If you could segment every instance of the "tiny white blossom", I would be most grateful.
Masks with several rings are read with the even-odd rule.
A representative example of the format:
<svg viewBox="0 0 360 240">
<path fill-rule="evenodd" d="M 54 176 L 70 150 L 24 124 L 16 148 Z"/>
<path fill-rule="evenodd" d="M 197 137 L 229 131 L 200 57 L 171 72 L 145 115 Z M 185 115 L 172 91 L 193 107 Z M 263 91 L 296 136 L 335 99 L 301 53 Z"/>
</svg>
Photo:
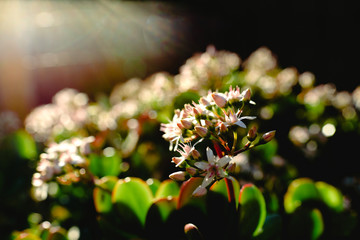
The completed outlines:
<svg viewBox="0 0 360 240">
<path fill-rule="evenodd" d="M 207 146 L 206 152 L 208 160 L 208 162 L 203 161 L 194 163 L 196 164 L 194 165 L 205 173 L 202 174 L 205 174 L 203 181 L 201 185 L 197 187 L 193 193 L 194 196 L 201 196 L 207 193 L 206 187 L 208 187 L 214 180 L 216 181 L 228 176 L 228 174 L 225 168 L 224 167 L 231 161 L 231 157 L 227 156 L 225 156 L 221 158 L 214 156 L 213 151 L 208 147 Z"/>
<path fill-rule="evenodd" d="M 241 111 L 239 111 L 236 113 L 229 112 L 228 114 L 225 114 L 225 118 L 224 125 L 227 127 L 234 125 L 238 125 L 239 127 L 246 128 L 245 122 L 241 121 L 245 119 L 252 120 L 256 118 L 255 116 L 246 116 L 240 117 L 241 113 Z"/>
</svg>

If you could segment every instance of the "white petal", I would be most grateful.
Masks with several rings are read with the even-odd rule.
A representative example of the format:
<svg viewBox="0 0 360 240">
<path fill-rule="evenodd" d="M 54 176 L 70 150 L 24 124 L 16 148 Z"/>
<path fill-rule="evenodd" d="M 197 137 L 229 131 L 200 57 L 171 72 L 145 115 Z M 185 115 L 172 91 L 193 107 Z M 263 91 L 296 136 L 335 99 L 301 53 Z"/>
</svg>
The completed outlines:
<svg viewBox="0 0 360 240">
<path fill-rule="evenodd" d="M 202 170 L 206 170 L 209 166 L 209 163 L 202 161 L 200 162 L 196 162 L 194 165 L 200 169 Z"/>
<path fill-rule="evenodd" d="M 201 186 L 197 187 L 193 193 L 191 194 L 196 197 L 200 197 L 206 194 L 207 193 L 207 189 Z"/>
<path fill-rule="evenodd" d="M 215 174 L 211 172 L 208 172 L 204 178 L 202 183 L 201 186 L 202 187 L 206 188 L 206 187 L 212 183 L 215 177 Z"/>
<path fill-rule="evenodd" d="M 217 165 L 220 167 L 223 167 L 224 166 L 231 161 L 231 158 L 229 156 L 225 156 L 223 157 L 217 161 Z"/>
<path fill-rule="evenodd" d="M 208 161 L 210 164 L 214 164 L 215 162 L 215 158 L 212 150 L 208 147 L 207 146 L 206 152 Z"/>
<path fill-rule="evenodd" d="M 243 128 L 246 128 L 246 126 L 242 121 L 238 120 L 235 124 Z"/>
<path fill-rule="evenodd" d="M 240 117 L 239 120 L 246 119 L 252 120 L 257 118 L 255 117 L 257 116 L 242 116 L 244 117 Z"/>
</svg>

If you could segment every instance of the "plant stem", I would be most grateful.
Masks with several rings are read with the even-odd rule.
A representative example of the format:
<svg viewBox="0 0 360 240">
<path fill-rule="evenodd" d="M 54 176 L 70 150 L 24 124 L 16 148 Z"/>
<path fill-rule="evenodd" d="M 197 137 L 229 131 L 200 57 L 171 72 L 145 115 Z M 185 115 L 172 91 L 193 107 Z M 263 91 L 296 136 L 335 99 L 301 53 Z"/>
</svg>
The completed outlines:
<svg viewBox="0 0 360 240">
<path fill-rule="evenodd" d="M 235 204 L 235 196 L 233 184 L 231 180 L 227 178 L 224 178 L 226 184 L 228 196 L 228 200 L 231 204 Z M 219 143 L 215 141 L 213 141 L 214 147 L 218 157 L 221 158 L 224 156 L 224 152 L 221 149 Z"/>
<path fill-rule="evenodd" d="M 232 156 L 233 155 L 236 147 L 237 141 L 237 131 L 235 131 L 237 130 L 233 131 L 233 143 L 231 151 Z"/>
</svg>

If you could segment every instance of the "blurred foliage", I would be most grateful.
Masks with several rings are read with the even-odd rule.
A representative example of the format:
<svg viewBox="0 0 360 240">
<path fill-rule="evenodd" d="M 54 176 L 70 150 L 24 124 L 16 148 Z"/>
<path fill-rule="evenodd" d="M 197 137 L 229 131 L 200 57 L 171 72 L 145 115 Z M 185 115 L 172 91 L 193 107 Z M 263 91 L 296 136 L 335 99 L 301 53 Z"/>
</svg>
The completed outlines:
<svg viewBox="0 0 360 240">
<path fill-rule="evenodd" d="M 131 79 L 114 87 L 110 95 L 91 99 L 85 94 L 73 89 L 65 89 L 54 95 L 52 103 L 38 107 L 29 114 L 22 125 L 13 113 L 0 113 L 0 239 L 10 239 L 205 239 L 359 239 L 360 187 L 360 176 L 355 164 L 359 135 L 360 87 L 351 92 L 337 90 L 334 84 L 316 85 L 315 76 L 309 72 L 300 73 L 294 68 L 280 68 L 272 52 L 263 46 L 243 61 L 234 53 L 216 50 L 212 45 L 205 52 L 196 54 L 183 65 L 176 76 L 161 72 L 144 79 Z M 230 86 L 238 86 L 242 89 L 250 88 L 256 105 L 250 114 L 258 116 L 248 127 L 256 126 L 261 133 L 265 129 L 277 129 L 276 137 L 270 142 L 251 151 L 238 154 L 234 159 L 236 164 L 232 181 L 236 199 L 235 205 L 229 203 L 226 186 L 222 180 L 213 185 L 206 196 L 194 199 L 191 194 L 203 179 L 192 178 L 182 184 L 167 178 L 176 169 L 171 160 L 174 156 L 159 130 L 160 124 L 168 122 L 172 117 L 175 109 L 183 107 L 185 103 L 196 101 L 209 90 L 227 91 Z M 198 145 L 206 145 L 205 141 Z"/>
</svg>

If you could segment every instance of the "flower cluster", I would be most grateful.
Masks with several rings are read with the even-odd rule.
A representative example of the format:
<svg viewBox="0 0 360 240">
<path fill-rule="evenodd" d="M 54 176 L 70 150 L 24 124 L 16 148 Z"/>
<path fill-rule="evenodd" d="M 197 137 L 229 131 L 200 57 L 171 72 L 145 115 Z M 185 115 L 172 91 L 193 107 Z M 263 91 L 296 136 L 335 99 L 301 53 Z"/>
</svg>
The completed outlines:
<svg viewBox="0 0 360 240">
<path fill-rule="evenodd" d="M 163 138 L 170 142 L 170 150 L 174 150 L 179 152 L 181 156 L 172 158 L 172 162 L 176 164 L 176 167 L 184 168 L 186 171 L 179 171 L 170 175 L 170 178 L 178 180 L 185 180 L 187 176 L 195 177 L 199 176 L 204 178 L 203 183 L 194 191 L 193 195 L 198 196 L 204 195 L 207 190 L 206 188 L 216 181 L 228 176 L 234 165 L 232 161 L 232 157 L 257 145 L 266 143 L 274 137 L 275 131 L 266 133 L 259 140 L 255 127 L 250 128 L 247 134 L 248 143 L 240 147 L 238 143 L 238 128 L 248 128 L 243 120 L 252 120 L 256 118 L 255 116 L 243 116 L 244 108 L 250 104 L 255 104 L 251 99 L 251 91 L 247 89 L 241 92 L 239 87 L 230 87 L 228 92 L 222 93 L 209 91 L 207 95 L 200 98 L 199 103 L 185 104 L 183 110 L 177 109 L 173 118 L 169 123 L 162 123 L 160 131 L 164 131 Z M 205 139 L 213 141 L 217 156 L 214 156 L 213 150 L 208 147 L 206 149 L 207 161 L 202 160 L 200 153 L 194 147 Z M 192 146 L 191 141 L 198 141 Z"/>
<path fill-rule="evenodd" d="M 63 141 L 59 143 L 53 143 L 47 148 L 45 152 L 40 155 L 40 160 L 36 169 L 37 171 L 33 176 L 32 183 L 34 187 L 39 187 L 56 176 L 66 173 L 65 177 L 61 178 L 61 180 L 70 181 L 75 181 L 75 182 L 79 180 L 80 173 L 85 170 L 74 171 L 73 167 L 81 167 L 86 165 L 86 157 L 90 152 L 90 143 L 94 141 L 94 137 L 88 137 L 82 139 L 78 138 L 74 138 Z"/>
</svg>

